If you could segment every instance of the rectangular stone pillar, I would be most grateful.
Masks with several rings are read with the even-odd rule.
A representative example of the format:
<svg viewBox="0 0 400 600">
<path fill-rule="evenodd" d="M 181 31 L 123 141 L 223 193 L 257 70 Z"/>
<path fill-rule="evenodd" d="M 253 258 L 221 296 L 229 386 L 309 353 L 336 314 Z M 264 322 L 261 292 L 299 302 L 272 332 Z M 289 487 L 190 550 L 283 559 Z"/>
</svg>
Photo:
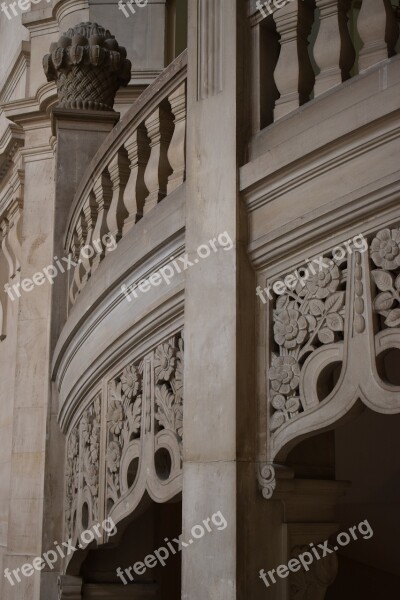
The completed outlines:
<svg viewBox="0 0 400 600">
<path fill-rule="evenodd" d="M 186 271 L 185 342 L 187 353 L 185 360 L 183 502 L 183 540 L 190 543 L 183 551 L 182 600 L 203 600 L 209 598 L 232 600 L 236 597 L 236 406 L 237 330 L 238 200 L 236 142 L 236 0 L 189 0 L 187 187 L 186 251 L 195 265 Z M 225 530 L 208 532 L 200 539 L 193 540 L 192 528 L 220 510 L 228 524 Z M 199 258 L 198 249 L 225 232 L 230 236 L 233 246 L 231 250 L 224 249 L 219 241 L 214 241 L 218 251 L 212 250 L 209 258 Z"/>
</svg>

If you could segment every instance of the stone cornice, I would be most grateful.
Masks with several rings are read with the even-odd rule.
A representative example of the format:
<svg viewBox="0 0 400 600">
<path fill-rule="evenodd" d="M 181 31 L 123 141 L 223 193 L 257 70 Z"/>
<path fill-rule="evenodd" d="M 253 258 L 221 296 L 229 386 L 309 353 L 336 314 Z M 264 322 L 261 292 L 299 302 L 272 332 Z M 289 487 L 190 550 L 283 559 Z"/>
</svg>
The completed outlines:
<svg viewBox="0 0 400 600">
<path fill-rule="evenodd" d="M 6 117 L 11 121 L 25 128 L 31 128 L 40 127 L 44 120 L 50 120 L 50 110 L 57 102 L 56 88 L 54 82 L 49 82 L 42 85 L 38 90 L 35 97 L 13 101 L 2 106 Z"/>
</svg>

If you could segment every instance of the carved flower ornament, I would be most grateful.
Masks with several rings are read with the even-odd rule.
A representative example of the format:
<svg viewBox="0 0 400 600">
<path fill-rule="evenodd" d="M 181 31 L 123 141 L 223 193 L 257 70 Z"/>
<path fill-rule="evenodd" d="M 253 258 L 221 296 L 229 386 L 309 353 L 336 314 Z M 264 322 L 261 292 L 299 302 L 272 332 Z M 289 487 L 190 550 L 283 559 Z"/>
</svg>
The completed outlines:
<svg viewBox="0 0 400 600">
<path fill-rule="evenodd" d="M 294 357 L 288 355 L 284 356 L 274 357 L 272 365 L 269 371 L 269 378 L 271 382 L 272 389 L 279 394 L 287 395 L 298 388 L 300 373 L 300 367 Z"/>
<path fill-rule="evenodd" d="M 277 411 L 272 416 L 270 427 L 271 431 L 274 431 L 280 427 L 291 418 L 297 415 L 299 411 L 300 407 L 300 401 L 298 397 L 293 397 L 286 399 L 282 394 L 278 394 L 272 399 L 272 404 L 273 408 Z"/>
<path fill-rule="evenodd" d="M 319 299 L 325 298 L 338 289 L 340 280 L 340 273 L 338 267 L 332 263 L 333 264 L 326 265 L 315 274 L 310 277 L 306 282 L 306 287 L 312 295 Z"/>
<path fill-rule="evenodd" d="M 111 472 L 117 472 L 119 468 L 121 455 L 120 448 L 119 444 L 115 441 L 111 441 L 108 447 L 107 454 L 107 463 L 108 467 Z"/>
<path fill-rule="evenodd" d="M 121 376 L 122 392 L 125 398 L 131 399 L 137 395 L 140 389 L 141 384 L 139 371 L 133 364 L 125 368 Z"/>
<path fill-rule="evenodd" d="M 277 343 L 281 346 L 283 346 L 288 349 L 292 349 L 303 342 L 306 338 L 308 334 L 308 322 L 306 318 L 300 314 L 298 310 L 292 309 L 280 311 L 276 316 L 274 327 L 274 336 Z"/>
<path fill-rule="evenodd" d="M 116 435 L 118 435 L 121 433 L 124 423 L 124 414 L 122 405 L 120 401 L 115 397 L 111 397 L 109 401 L 107 416 L 107 420 L 111 423 L 110 426 L 110 431 Z"/>
<path fill-rule="evenodd" d="M 373 240 L 371 244 L 371 255 L 372 259 L 377 266 L 384 269 L 393 270 L 400 267 L 400 229 L 385 229 L 378 232 L 377 236 Z"/>
<path fill-rule="evenodd" d="M 154 359 L 156 381 L 169 381 L 172 374 L 175 368 L 176 361 L 174 348 L 168 343 L 163 343 L 157 347 L 155 354 L 155 361 Z"/>
</svg>

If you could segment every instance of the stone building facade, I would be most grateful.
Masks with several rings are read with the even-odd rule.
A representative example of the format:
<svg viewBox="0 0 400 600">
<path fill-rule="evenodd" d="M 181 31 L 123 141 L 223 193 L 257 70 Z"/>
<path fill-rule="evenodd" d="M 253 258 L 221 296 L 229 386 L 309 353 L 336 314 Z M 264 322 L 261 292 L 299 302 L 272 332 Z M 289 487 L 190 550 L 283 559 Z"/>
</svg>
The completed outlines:
<svg viewBox="0 0 400 600">
<path fill-rule="evenodd" d="M 400 117 L 399 2 L 384 0 L 278 0 L 269 5 L 251 0 L 88 0 L 21 0 L 0 12 L 0 559 L 2 600 L 128 599 L 187 600 L 351 600 L 394 597 L 399 588 L 398 541 L 399 536 L 400 318 Z M 297 556 L 309 553 L 313 564 L 297 568 Z"/>
</svg>

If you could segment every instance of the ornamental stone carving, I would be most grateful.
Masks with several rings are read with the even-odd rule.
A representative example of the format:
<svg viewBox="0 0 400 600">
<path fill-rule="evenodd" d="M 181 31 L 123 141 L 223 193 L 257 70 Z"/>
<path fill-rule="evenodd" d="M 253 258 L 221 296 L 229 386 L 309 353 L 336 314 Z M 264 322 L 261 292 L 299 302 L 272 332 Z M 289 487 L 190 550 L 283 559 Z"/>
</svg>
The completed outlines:
<svg viewBox="0 0 400 600">
<path fill-rule="evenodd" d="M 131 75 L 131 63 L 126 57 L 126 50 L 118 44 L 115 38 L 110 32 L 96 23 L 83 22 L 70 29 L 60 37 L 57 43 L 51 44 L 49 54 L 45 55 L 43 62 L 44 70 L 48 81 L 56 81 L 59 100 L 59 106 L 65 108 L 99 110 L 112 110 L 116 93 L 120 86 L 125 86 L 129 83 Z"/>
<path fill-rule="evenodd" d="M 182 481 L 183 391 L 184 344 L 182 331 L 158 344 L 144 355 L 132 360 L 127 359 L 99 384 L 99 389 L 72 423 L 67 436 L 66 463 L 65 535 L 75 543 L 82 532 L 109 516 L 116 524 L 134 511 L 146 494 L 157 502 L 168 502 L 181 491 Z M 107 542 L 106 536 L 99 543 Z"/>
<path fill-rule="evenodd" d="M 276 294 L 265 308 L 267 365 L 265 382 L 266 412 L 262 418 L 268 424 L 266 444 L 261 450 L 258 478 L 265 499 L 272 496 L 277 485 L 276 468 L 284 465 L 286 457 L 295 444 L 319 431 L 335 427 L 337 423 L 361 408 L 361 403 L 374 411 L 384 414 L 400 413 L 400 386 L 396 368 L 400 346 L 400 229 L 396 223 L 369 234 L 365 248 L 353 247 L 340 258 L 328 253 L 298 271 L 308 271 L 308 277 L 294 279 L 292 287 L 287 286 L 282 295 Z M 272 282 L 262 281 L 271 287 Z M 282 272 L 280 280 L 286 279 Z"/>
</svg>

